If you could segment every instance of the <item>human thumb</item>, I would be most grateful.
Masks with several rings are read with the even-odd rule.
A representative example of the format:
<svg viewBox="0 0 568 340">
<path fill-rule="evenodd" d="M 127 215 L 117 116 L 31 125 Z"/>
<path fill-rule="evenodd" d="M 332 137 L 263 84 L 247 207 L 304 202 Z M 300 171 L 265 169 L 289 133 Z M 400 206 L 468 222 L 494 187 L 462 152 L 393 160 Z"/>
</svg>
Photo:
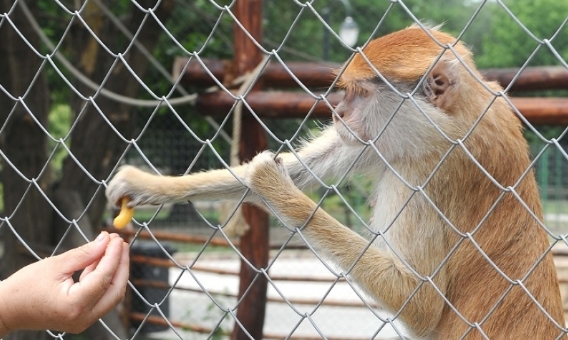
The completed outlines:
<svg viewBox="0 0 568 340">
<path fill-rule="evenodd" d="M 106 232 L 101 232 L 95 240 L 86 244 L 63 253 L 52 258 L 53 260 L 58 262 L 58 265 L 64 272 L 71 273 L 85 268 L 91 264 L 99 260 L 104 254 L 107 246 L 110 240 L 110 235 Z"/>
</svg>

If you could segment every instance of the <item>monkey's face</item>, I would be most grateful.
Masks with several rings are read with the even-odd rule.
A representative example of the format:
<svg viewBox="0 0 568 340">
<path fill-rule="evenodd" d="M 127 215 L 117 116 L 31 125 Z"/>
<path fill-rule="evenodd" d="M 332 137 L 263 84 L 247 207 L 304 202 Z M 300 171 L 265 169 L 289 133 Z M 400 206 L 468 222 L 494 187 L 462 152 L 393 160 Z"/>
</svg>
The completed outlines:
<svg viewBox="0 0 568 340">
<path fill-rule="evenodd" d="M 371 41 L 363 50 L 355 55 L 342 69 L 336 72 L 340 75 L 337 85 L 345 91 L 345 97 L 335 110 L 333 117 L 337 132 L 345 143 L 361 145 L 370 142 L 374 143 L 380 151 L 393 157 L 402 155 L 414 157 L 429 153 L 431 143 L 447 143 L 449 139 L 462 138 L 467 127 L 459 124 L 463 106 L 458 99 L 458 91 L 465 89 L 469 92 L 477 85 L 473 83 L 466 86 L 460 86 L 462 74 L 471 77 L 469 73 L 460 71 L 463 67 L 462 63 L 469 65 L 470 70 L 475 68 L 470 51 L 460 42 L 456 43 L 455 38 L 434 29 L 427 34 L 421 27 L 411 27 Z M 442 45 L 453 45 L 452 50 L 443 50 Z"/>
<path fill-rule="evenodd" d="M 334 110 L 333 119 L 335 126 L 339 134 L 344 141 L 348 144 L 366 142 L 373 139 L 372 132 L 367 121 L 367 108 L 374 102 L 374 94 L 375 88 L 370 84 L 364 83 L 354 87 L 350 87 L 345 90 L 345 95 L 343 99 Z"/>
<path fill-rule="evenodd" d="M 333 115 L 334 125 L 339 135 L 346 144 L 355 145 L 362 145 L 366 143 L 373 143 L 387 160 L 405 156 L 416 157 L 428 153 L 432 142 L 440 141 L 444 138 L 440 131 L 453 130 L 454 125 L 450 116 L 440 108 L 434 105 L 428 94 L 428 89 L 417 81 L 409 82 L 395 80 L 387 84 L 378 78 L 349 84 L 345 89 L 345 96 L 335 109 Z"/>
</svg>

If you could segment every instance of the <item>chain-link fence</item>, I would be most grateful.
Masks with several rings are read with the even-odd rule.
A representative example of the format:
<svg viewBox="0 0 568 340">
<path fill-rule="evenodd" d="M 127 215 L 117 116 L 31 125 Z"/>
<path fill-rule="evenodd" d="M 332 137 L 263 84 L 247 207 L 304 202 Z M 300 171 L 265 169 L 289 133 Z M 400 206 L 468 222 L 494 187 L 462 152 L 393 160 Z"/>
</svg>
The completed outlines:
<svg viewBox="0 0 568 340">
<path fill-rule="evenodd" d="M 523 123 L 533 161 L 513 183 L 503 184 L 501 195 L 511 192 L 517 197 L 515 214 L 530 216 L 532 226 L 551 241 L 525 269 L 531 273 L 554 252 L 562 289 L 567 278 L 563 256 L 568 225 L 568 182 L 565 177 L 567 161 L 568 87 L 568 4 L 555 0 L 541 1 L 416 1 L 325 0 L 311 1 L 180 1 L 176 0 L 115 2 L 101 0 L 37 2 L 19 0 L 0 3 L 0 135 L 1 181 L 0 230 L 1 244 L 0 276 L 1 280 L 28 263 L 83 244 L 110 224 L 112 213 L 103 191 L 120 165 L 127 163 L 161 175 L 179 175 L 230 166 L 267 148 L 281 153 L 313 137 L 328 123 L 340 98 L 332 71 L 357 54 L 373 39 L 414 24 L 423 27 L 444 22 L 443 29 L 467 44 L 485 78 L 498 81 L 512 97 L 506 101 Z M 281 216 L 268 218 L 263 212 L 244 208 L 251 229 L 239 237 L 229 235 L 225 227 L 236 211 L 212 200 L 138 207 L 133 224 L 121 234 L 131 244 L 132 268 L 129 292 L 123 305 L 81 335 L 40 332 L 13 333 L 10 338 L 109 339 L 293 338 L 298 339 L 373 339 L 402 338 L 407 330 L 399 324 L 401 311 L 386 312 L 353 283 L 346 268 L 337 268 L 293 226 L 282 226 Z M 319 206 L 352 230 L 378 242 L 398 223 L 386 223 L 383 230 L 372 229 L 379 223 L 373 213 L 377 194 L 373 178 L 341 176 L 339 180 L 317 183 L 308 194 Z M 522 286 L 536 306 L 543 302 L 526 287 L 526 278 L 506 278 L 505 270 L 493 265 L 508 287 L 497 300 L 485 317 L 475 321 L 460 317 L 467 330 L 454 338 L 491 338 L 484 324 L 515 287 Z M 535 207 L 526 205 L 516 185 L 530 175 L 529 168 L 534 168 L 543 201 L 543 221 Z M 474 251 L 487 257 L 523 258 L 524 254 L 485 254 L 483 245 Z M 481 213 L 480 231 L 496 209 L 494 205 Z M 459 252 L 455 246 L 438 265 L 443 268 Z M 554 320 L 557 339 L 565 334 L 564 324 Z M 543 306 L 534 317 L 555 318 Z M 419 197 L 429 189 L 410 185 Z M 476 237 L 464 232 L 458 244 Z M 407 203 L 395 208 L 400 213 L 413 206 Z M 444 221 L 453 226 L 445 211 L 438 211 Z M 432 284 L 439 279 L 427 275 L 421 279 Z M 406 254 L 387 242 L 393 253 Z M 381 149 L 373 149 L 387 165 Z M 448 197 L 460 197 L 468 193 L 448 193 Z M 487 110 L 480 110 L 478 127 Z M 512 229 L 520 235 L 529 231 L 520 228 Z M 463 135 L 452 147 L 460 149 Z"/>
</svg>

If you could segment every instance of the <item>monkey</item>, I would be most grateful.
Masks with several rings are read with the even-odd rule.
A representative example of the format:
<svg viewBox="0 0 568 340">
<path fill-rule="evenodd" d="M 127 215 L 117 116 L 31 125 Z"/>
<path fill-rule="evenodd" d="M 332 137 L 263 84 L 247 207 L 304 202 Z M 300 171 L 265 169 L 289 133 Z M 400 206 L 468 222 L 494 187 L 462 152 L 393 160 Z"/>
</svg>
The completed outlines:
<svg viewBox="0 0 568 340">
<path fill-rule="evenodd" d="M 245 164 L 227 169 L 210 170 L 177 177 L 153 175 L 130 166 L 122 166 L 107 185 L 106 196 L 115 205 L 124 197 L 130 198 L 129 206 L 198 200 L 241 200 L 258 205 L 277 215 L 283 224 L 301 234 L 318 251 L 337 264 L 344 274 L 405 326 L 410 338 L 434 339 L 565 339 L 566 331 L 559 288 L 549 240 L 543 224 L 543 212 L 521 121 L 514 113 L 501 86 L 485 79 L 477 69 L 471 52 L 463 42 L 435 27 L 413 25 L 370 41 L 338 70 L 336 86 L 344 92 L 344 98 L 333 110 L 332 123 L 297 149 L 275 154 L 265 150 Z M 353 175 L 365 176 L 373 182 L 370 237 L 363 237 L 334 219 L 303 193 L 322 182 Z"/>
</svg>

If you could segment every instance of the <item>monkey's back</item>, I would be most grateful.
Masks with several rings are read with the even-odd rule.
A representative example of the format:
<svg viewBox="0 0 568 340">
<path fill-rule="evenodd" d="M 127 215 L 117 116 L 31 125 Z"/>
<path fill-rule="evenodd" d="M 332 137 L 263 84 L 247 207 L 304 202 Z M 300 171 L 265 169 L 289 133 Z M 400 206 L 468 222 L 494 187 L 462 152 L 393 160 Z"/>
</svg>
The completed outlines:
<svg viewBox="0 0 568 340">
<path fill-rule="evenodd" d="M 451 193 L 437 193 L 437 203 L 457 230 L 446 228 L 447 249 L 453 249 L 445 269 L 454 274 L 446 295 L 452 306 L 446 305 L 438 330 L 438 339 L 452 339 L 457 334 L 467 334 L 466 339 L 558 339 L 565 324 L 556 272 L 547 234 L 538 221 L 543 221 L 542 209 L 535 177 L 530 167 L 527 144 L 522 134 L 519 120 L 512 113 L 500 111 L 498 116 L 491 112 L 484 118 L 465 144 L 469 154 L 460 148 L 456 149 L 435 177 L 448 179 L 456 175 L 454 186 L 460 189 Z"/>
</svg>

